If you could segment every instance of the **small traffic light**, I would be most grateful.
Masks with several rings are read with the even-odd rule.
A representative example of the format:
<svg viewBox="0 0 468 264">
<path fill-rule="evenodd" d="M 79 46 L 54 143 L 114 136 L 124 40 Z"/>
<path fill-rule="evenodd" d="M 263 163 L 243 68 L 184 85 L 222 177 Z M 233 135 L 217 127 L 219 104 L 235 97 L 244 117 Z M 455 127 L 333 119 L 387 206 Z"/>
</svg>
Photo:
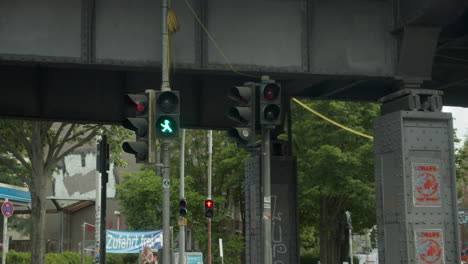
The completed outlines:
<svg viewBox="0 0 468 264">
<path fill-rule="evenodd" d="M 269 80 L 260 84 L 260 111 L 259 116 L 261 125 L 281 125 L 281 86 L 273 80 Z"/>
<path fill-rule="evenodd" d="M 156 138 L 162 139 L 173 138 L 177 138 L 179 135 L 179 127 L 180 111 L 179 92 L 177 91 L 157 91 L 156 94 L 156 115 L 155 122 Z"/>
<path fill-rule="evenodd" d="M 208 218 L 213 218 L 214 214 L 214 202 L 210 199 L 206 200 L 205 201 L 205 217 Z"/>
<path fill-rule="evenodd" d="M 124 142 L 122 146 L 124 152 L 130 153 L 135 155 L 136 161 L 138 163 L 148 162 L 148 140 L 149 130 L 148 121 L 150 112 L 149 109 L 149 94 L 129 94 L 125 96 L 126 106 L 124 110 L 126 118 L 122 124 L 125 128 L 134 131 L 136 135 L 136 142 Z"/>
<path fill-rule="evenodd" d="M 256 87 L 254 83 L 245 83 L 244 86 L 237 86 L 233 87 L 229 90 L 228 97 L 230 100 L 236 103 L 236 106 L 231 107 L 228 112 L 227 115 L 228 118 L 236 122 L 236 126 L 232 128 L 228 131 L 228 136 L 238 142 L 242 144 L 251 145 L 255 143 L 255 117 Z"/>
<path fill-rule="evenodd" d="M 186 218 L 186 217 L 188 213 L 188 211 L 186 207 L 187 207 L 187 200 L 184 198 L 181 199 L 179 205 L 180 203 L 179 216 L 182 218 Z"/>
</svg>

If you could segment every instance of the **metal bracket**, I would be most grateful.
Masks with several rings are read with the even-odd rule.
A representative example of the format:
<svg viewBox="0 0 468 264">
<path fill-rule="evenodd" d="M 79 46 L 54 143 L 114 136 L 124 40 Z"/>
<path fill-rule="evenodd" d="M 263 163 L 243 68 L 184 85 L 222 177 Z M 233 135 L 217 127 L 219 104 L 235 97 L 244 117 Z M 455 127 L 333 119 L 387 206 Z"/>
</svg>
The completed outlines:
<svg viewBox="0 0 468 264">
<path fill-rule="evenodd" d="M 389 95 L 383 97 L 378 100 L 378 102 L 382 103 L 381 110 L 382 115 L 397 111 L 415 111 L 436 112 L 440 112 L 442 109 L 442 97 L 443 93 L 442 91 L 425 89 L 417 89 L 405 88 Z"/>
</svg>

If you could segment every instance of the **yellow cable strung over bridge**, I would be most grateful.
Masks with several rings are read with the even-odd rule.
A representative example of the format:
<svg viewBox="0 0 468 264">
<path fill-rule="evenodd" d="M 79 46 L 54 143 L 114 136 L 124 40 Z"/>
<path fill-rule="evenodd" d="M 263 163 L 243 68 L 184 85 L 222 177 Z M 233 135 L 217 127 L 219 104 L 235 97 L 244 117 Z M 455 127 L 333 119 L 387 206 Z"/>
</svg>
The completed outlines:
<svg viewBox="0 0 468 264">
<path fill-rule="evenodd" d="M 292 100 L 300 105 L 309 111 L 323 119 L 341 128 L 358 135 L 364 137 L 369 138 L 367 139 L 373 140 L 373 136 L 368 135 L 355 130 L 345 126 L 323 115 L 309 107 L 297 99 L 296 98 L 292 98 Z"/>
</svg>

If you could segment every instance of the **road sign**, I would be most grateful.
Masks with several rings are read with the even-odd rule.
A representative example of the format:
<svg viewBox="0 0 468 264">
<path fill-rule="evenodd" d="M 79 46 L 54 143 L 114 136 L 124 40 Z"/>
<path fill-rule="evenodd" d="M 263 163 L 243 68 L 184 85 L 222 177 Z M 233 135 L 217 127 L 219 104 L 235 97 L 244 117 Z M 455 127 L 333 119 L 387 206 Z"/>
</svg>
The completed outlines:
<svg viewBox="0 0 468 264">
<path fill-rule="evenodd" d="M 186 226 L 187 224 L 187 218 L 179 218 L 178 221 L 178 225 L 181 226 Z"/>
<path fill-rule="evenodd" d="M 14 211 L 14 207 L 12 203 L 10 202 L 7 202 L 3 203 L 3 204 L 1 208 L 2 212 L 2 213 L 5 217 L 9 217 L 13 215 Z"/>
</svg>

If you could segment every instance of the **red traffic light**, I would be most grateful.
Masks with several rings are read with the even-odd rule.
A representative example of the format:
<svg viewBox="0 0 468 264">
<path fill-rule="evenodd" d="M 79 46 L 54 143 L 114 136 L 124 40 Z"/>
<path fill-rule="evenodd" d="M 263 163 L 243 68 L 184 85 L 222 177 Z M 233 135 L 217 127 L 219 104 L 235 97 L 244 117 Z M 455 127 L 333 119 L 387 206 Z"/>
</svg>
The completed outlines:
<svg viewBox="0 0 468 264">
<path fill-rule="evenodd" d="M 272 101 L 278 98 L 280 90 L 280 87 L 276 84 L 269 84 L 265 86 L 263 90 L 263 97 L 267 100 Z"/>
<path fill-rule="evenodd" d="M 146 107 L 144 105 L 140 104 L 136 104 L 136 107 L 137 111 L 141 113 L 145 111 Z"/>
<path fill-rule="evenodd" d="M 206 200 L 205 203 L 205 207 L 208 208 L 213 208 L 214 206 L 214 204 L 212 200 Z"/>
<path fill-rule="evenodd" d="M 148 106 L 148 96 L 145 94 L 128 94 L 126 95 L 127 101 L 127 105 L 130 112 L 127 114 L 140 116 L 146 114 Z M 137 111 L 136 113 L 133 111 Z"/>
</svg>

